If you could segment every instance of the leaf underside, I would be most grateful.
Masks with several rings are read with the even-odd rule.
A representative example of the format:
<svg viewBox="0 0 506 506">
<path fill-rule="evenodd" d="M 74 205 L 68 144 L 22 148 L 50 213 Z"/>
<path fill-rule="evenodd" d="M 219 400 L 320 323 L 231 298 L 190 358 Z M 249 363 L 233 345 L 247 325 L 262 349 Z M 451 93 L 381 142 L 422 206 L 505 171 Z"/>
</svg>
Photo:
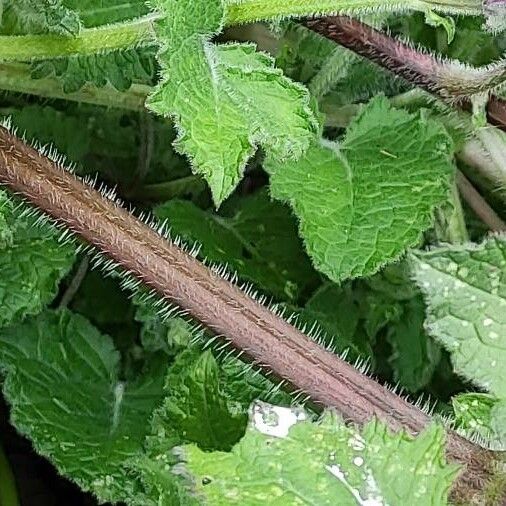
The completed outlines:
<svg viewBox="0 0 506 506">
<path fill-rule="evenodd" d="M 506 399 L 506 379 L 503 368 L 506 357 L 506 243 L 504 236 L 492 236 L 479 245 L 473 244 L 442 248 L 427 252 L 416 252 L 411 255 L 413 276 L 425 296 L 428 307 L 426 325 L 428 332 L 450 352 L 454 368 L 456 372 L 492 394 L 496 400 L 495 405 L 491 410 L 491 423 L 499 438 L 505 441 Z M 483 400 L 483 410 L 490 403 Z"/>
</svg>

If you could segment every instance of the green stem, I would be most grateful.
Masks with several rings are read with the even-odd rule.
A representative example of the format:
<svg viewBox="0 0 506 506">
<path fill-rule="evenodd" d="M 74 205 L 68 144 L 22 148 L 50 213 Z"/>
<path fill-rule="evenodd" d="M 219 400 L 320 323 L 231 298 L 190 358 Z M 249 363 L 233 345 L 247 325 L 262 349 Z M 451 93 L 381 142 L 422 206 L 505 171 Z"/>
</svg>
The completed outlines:
<svg viewBox="0 0 506 506">
<path fill-rule="evenodd" d="M 152 88 L 146 85 L 134 84 L 127 92 L 121 92 L 108 85 L 100 88 L 88 83 L 80 90 L 74 93 L 65 93 L 62 88 L 61 82 L 54 78 L 32 79 L 29 65 L 18 63 L 0 64 L 0 90 L 35 95 L 52 99 L 60 99 L 136 111 L 144 111 L 144 103 Z"/>
<path fill-rule="evenodd" d="M 464 243 L 470 240 L 466 224 L 463 207 L 457 184 L 455 181 L 452 187 L 452 193 L 451 200 L 454 208 L 450 222 L 450 228 L 449 232 L 451 241 L 454 243 Z"/>
<path fill-rule="evenodd" d="M 463 210 L 458 188 L 456 182 L 453 183 L 448 204 L 444 206 L 436 211 L 435 229 L 438 242 L 443 242 L 453 244 L 461 244 L 469 241 L 469 237 L 467 229 Z"/>
<path fill-rule="evenodd" d="M 136 46 L 141 43 L 153 42 L 154 38 L 153 25 L 156 16 L 151 15 L 121 23 L 100 26 L 96 28 L 85 29 L 78 35 L 74 37 L 65 37 L 51 34 L 39 35 L 0 36 L 0 61 L 6 62 L 13 61 L 30 61 L 63 57 L 75 55 L 87 55 Z"/>
<path fill-rule="evenodd" d="M 19 501 L 14 477 L 6 455 L 5 454 L 1 445 L 0 446 L 0 506 L 19 506 Z"/>
<path fill-rule="evenodd" d="M 290 17 L 324 16 L 334 14 L 364 14 L 381 11 L 386 12 L 390 11 L 415 10 L 424 12 L 432 10 L 450 14 L 482 15 L 483 11 L 482 0 L 227 0 L 227 24 L 231 25 L 249 23 L 264 20 L 273 20 Z"/>
<path fill-rule="evenodd" d="M 227 26 L 292 17 L 322 16 L 340 13 L 360 15 L 378 11 L 389 12 L 408 10 L 418 10 L 423 12 L 434 10 L 449 14 L 464 15 L 483 15 L 482 0 L 226 0 L 227 17 L 226 22 Z M 30 61 L 63 57 L 75 55 L 87 55 L 141 45 L 155 42 L 155 36 L 153 23 L 160 18 L 160 14 L 154 13 L 131 21 L 85 29 L 76 37 L 66 37 L 50 34 L 40 35 L 0 36 L 0 61 L 6 62 L 17 61 Z"/>
</svg>

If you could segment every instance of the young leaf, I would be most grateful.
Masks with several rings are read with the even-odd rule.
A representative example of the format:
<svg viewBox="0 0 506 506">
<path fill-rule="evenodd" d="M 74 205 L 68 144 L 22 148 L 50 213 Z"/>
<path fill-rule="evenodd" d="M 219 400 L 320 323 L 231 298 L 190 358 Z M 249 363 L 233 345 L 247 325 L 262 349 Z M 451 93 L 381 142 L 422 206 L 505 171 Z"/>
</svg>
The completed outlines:
<svg viewBox="0 0 506 506">
<path fill-rule="evenodd" d="M 160 220 L 167 219 L 172 232 L 191 244 L 201 244 L 200 255 L 209 261 L 227 264 L 232 271 L 236 271 L 242 279 L 253 282 L 257 286 L 281 300 L 295 300 L 304 289 L 316 282 L 318 277 L 304 251 L 297 235 L 296 224 L 288 209 L 280 204 L 272 202 L 264 192 L 260 192 L 253 196 L 243 199 L 232 217 L 224 217 L 215 213 L 202 211 L 191 202 L 172 200 L 156 208 L 155 213 Z"/>
<path fill-rule="evenodd" d="M 474 435 L 478 434 L 489 442 L 493 440 L 495 436 L 493 426 L 493 412 L 494 408 L 499 402 L 496 398 L 488 394 L 471 392 L 464 392 L 452 398 L 452 405 L 455 416 L 455 424 L 457 428 L 462 429 L 468 433 Z M 500 422 L 504 425 L 504 420 Z"/>
<path fill-rule="evenodd" d="M 413 115 L 390 107 L 386 99 L 380 98 L 372 101 L 349 127 L 345 139 L 340 145 L 314 144 L 300 161 L 281 163 L 269 158 L 265 165 L 271 176 L 271 194 L 277 199 L 289 202 L 300 221 L 300 233 L 305 242 L 306 248 L 316 267 L 334 281 L 372 274 L 385 264 L 398 258 L 409 248 L 420 242 L 423 231 L 432 224 L 434 209 L 448 198 L 453 166 L 451 159 L 452 146 L 450 138 L 439 124 L 428 120 L 422 115 Z"/>
<path fill-rule="evenodd" d="M 31 439 L 37 451 L 50 459 L 60 472 L 77 482 L 82 489 L 94 492 L 101 501 L 122 501 L 134 496 L 139 484 L 128 475 L 124 466 L 126 459 L 140 455 L 152 412 L 162 399 L 165 368 L 161 362 L 154 362 L 140 379 L 127 383 L 120 380 L 119 355 L 109 337 L 102 335 L 83 317 L 64 311 L 45 313 L 24 323 L 7 328 L 0 334 L 0 369 L 5 373 L 4 396 L 11 405 L 11 421 L 20 432 Z"/>
<path fill-rule="evenodd" d="M 448 492 L 457 471 L 456 466 L 446 464 L 444 456 L 444 429 L 433 424 L 415 439 L 404 433 L 392 434 L 382 422 L 371 421 L 361 430 L 346 426 L 333 412 L 327 412 L 316 424 L 306 420 L 305 414 L 299 410 L 256 404 L 253 408 L 250 426 L 244 438 L 228 453 L 206 453 L 194 446 L 182 447 L 185 472 L 190 475 L 195 492 L 203 497 L 207 505 L 258 504 L 272 505 L 301 503 L 307 504 L 353 506 L 357 504 L 379 504 L 446 505 Z"/>
<path fill-rule="evenodd" d="M 153 424 L 157 433 L 156 427 L 170 427 L 178 437 L 179 442 L 194 442 L 204 450 L 219 450 L 228 451 L 243 435 L 246 427 L 247 415 L 239 409 L 234 408 L 225 394 L 220 383 L 219 367 L 211 352 L 207 351 L 203 353 L 194 348 L 189 348 L 179 355 L 172 366 L 166 379 L 165 390 L 167 395 L 161 407 L 155 412 Z"/>
<path fill-rule="evenodd" d="M 157 23 L 157 35 L 162 44 L 158 59 L 162 67 L 162 81 L 148 101 L 148 107 L 156 113 L 174 118 L 179 134 L 176 147 L 189 156 L 195 171 L 205 177 L 210 187 L 217 207 L 229 196 L 241 179 L 246 163 L 259 144 L 275 159 L 280 160 L 300 157 L 309 145 L 318 127 L 317 119 L 309 106 L 309 95 L 305 88 L 283 76 L 281 71 L 275 68 L 273 59 L 266 54 L 256 52 L 252 44 L 234 44 L 219 46 L 210 43 L 210 38 L 222 30 L 226 12 L 221 0 L 202 2 L 195 0 L 157 0 L 154 4 L 164 15 L 164 19 Z"/>
<path fill-rule="evenodd" d="M 132 302 L 136 305 L 135 320 L 141 324 L 140 339 L 144 349 L 151 352 L 157 352 L 162 350 L 169 355 L 175 355 L 190 344 L 193 337 L 190 323 L 183 319 L 175 317 L 167 320 L 160 316 L 160 311 L 155 307 L 151 301 L 145 301 L 140 295 L 135 294 Z"/>
</svg>

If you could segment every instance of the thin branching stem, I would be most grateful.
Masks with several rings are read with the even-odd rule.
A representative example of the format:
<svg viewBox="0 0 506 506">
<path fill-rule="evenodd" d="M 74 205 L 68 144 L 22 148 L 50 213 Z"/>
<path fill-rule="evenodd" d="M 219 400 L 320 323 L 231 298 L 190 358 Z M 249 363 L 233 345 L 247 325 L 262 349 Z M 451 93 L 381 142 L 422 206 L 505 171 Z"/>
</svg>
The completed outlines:
<svg viewBox="0 0 506 506">
<path fill-rule="evenodd" d="M 384 421 L 393 429 L 404 429 L 417 434 L 431 421 L 428 415 L 320 346 L 294 327 L 162 236 L 121 207 L 55 164 L 2 127 L 0 131 L 0 182 L 108 256 L 163 298 L 179 306 L 217 335 L 221 336 L 244 357 L 282 379 L 294 389 L 308 394 L 315 403 L 336 408 L 346 420 L 361 424 L 375 416 Z M 456 484 L 455 496 L 468 498 L 480 494 L 495 465 L 496 456 L 449 431 L 447 441 L 447 452 L 450 459 L 464 464 L 465 468 Z"/>
<path fill-rule="evenodd" d="M 153 43 L 154 39 L 153 22 L 157 15 L 147 15 L 147 16 L 125 22 L 101 26 L 82 30 L 79 34 L 73 37 L 68 37 L 55 34 L 0 36 L 0 61 L 4 62 L 21 61 L 31 61 L 79 55 L 88 55 L 120 49 L 134 47 L 140 44 Z"/>
<path fill-rule="evenodd" d="M 58 306 L 60 308 L 64 308 L 68 306 L 78 291 L 88 271 L 89 267 L 89 257 L 85 256 L 80 262 L 76 271 L 62 297 Z"/>
<path fill-rule="evenodd" d="M 395 12 L 411 10 L 427 11 L 432 10 L 458 15 L 482 15 L 484 11 L 482 0 L 281 0 L 277 1 L 267 0 L 225 0 L 225 26 L 231 26 L 260 21 L 277 20 L 290 17 L 299 18 L 330 15 L 340 13 L 360 16 L 371 12 Z M 53 34 L 0 36 L 0 62 L 27 61 L 56 58 L 78 55 L 86 55 L 149 44 L 156 41 L 154 23 L 162 16 L 157 11 L 136 19 L 85 29 L 75 36 L 65 36 Z"/>
<path fill-rule="evenodd" d="M 498 232 L 506 232 L 506 224 L 497 214 L 465 176 L 462 172 L 457 171 L 457 183 L 459 191 L 463 199 L 476 214 L 487 226 L 491 231 Z"/>
<path fill-rule="evenodd" d="M 414 84 L 453 102 L 457 101 L 462 106 L 468 106 L 468 98 L 476 94 L 487 93 L 502 84 L 506 78 L 506 58 L 493 65 L 473 68 L 464 66 L 456 61 L 439 59 L 429 53 L 422 52 L 411 46 L 354 19 L 344 16 L 337 16 L 332 18 L 313 19 L 305 22 L 306 26 L 326 37 L 377 63 Z M 61 98 L 99 105 L 137 110 L 143 110 L 146 98 L 153 88 L 147 86 L 134 84 L 128 92 L 121 93 L 109 87 L 97 88 L 89 84 L 75 94 L 65 94 L 61 89 L 61 84 L 55 79 L 32 80 L 28 67 L 21 64 L 3 62 L 0 66 L 0 89 L 33 94 L 50 98 Z M 492 95 L 488 104 L 488 119 L 493 124 L 506 130 L 506 101 Z M 137 44 L 153 40 L 153 29 L 152 24 L 156 17 L 152 14 L 133 23 L 139 30 Z M 65 38 L 59 37 L 64 53 L 68 45 Z M 245 10 L 249 4 L 241 1 L 236 4 Z M 87 52 L 93 46 L 84 43 Z M 79 36 L 86 38 L 86 33 Z M 126 47 L 131 45 L 131 40 Z"/>
</svg>

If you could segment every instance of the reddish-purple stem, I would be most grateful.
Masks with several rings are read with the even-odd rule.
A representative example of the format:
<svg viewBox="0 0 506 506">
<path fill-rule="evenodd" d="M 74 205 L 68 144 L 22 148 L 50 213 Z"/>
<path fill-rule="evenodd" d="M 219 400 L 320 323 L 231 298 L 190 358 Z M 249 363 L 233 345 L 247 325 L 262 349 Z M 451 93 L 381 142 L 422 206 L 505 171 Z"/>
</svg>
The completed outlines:
<svg viewBox="0 0 506 506">
<path fill-rule="evenodd" d="M 190 255 L 168 241 L 122 208 L 56 165 L 47 158 L 15 137 L 4 128 L 0 128 L 0 182 L 93 245 L 164 298 L 180 306 L 256 364 L 286 381 L 288 385 L 309 395 L 314 402 L 336 408 L 346 420 L 361 424 L 373 417 L 383 420 L 393 429 L 404 429 L 417 434 L 430 422 L 429 416 L 337 357 L 319 346 L 298 330 L 216 274 Z M 466 465 L 453 492 L 455 496 L 467 499 L 481 493 L 485 482 L 493 472 L 495 456 L 449 430 L 447 440 L 447 454 L 450 459 Z"/>
<path fill-rule="evenodd" d="M 492 90 L 506 80 L 506 59 L 492 67 L 466 68 L 449 60 L 440 59 L 427 52 L 422 52 L 413 47 L 367 25 L 347 16 L 335 16 L 304 21 L 305 26 L 325 37 L 384 67 L 409 82 L 438 95 L 448 101 L 455 102 L 464 107 L 469 107 L 469 97 L 475 94 Z M 488 116 L 491 123 L 506 129 L 506 102 L 498 97 L 492 96 L 488 105 Z"/>
</svg>

